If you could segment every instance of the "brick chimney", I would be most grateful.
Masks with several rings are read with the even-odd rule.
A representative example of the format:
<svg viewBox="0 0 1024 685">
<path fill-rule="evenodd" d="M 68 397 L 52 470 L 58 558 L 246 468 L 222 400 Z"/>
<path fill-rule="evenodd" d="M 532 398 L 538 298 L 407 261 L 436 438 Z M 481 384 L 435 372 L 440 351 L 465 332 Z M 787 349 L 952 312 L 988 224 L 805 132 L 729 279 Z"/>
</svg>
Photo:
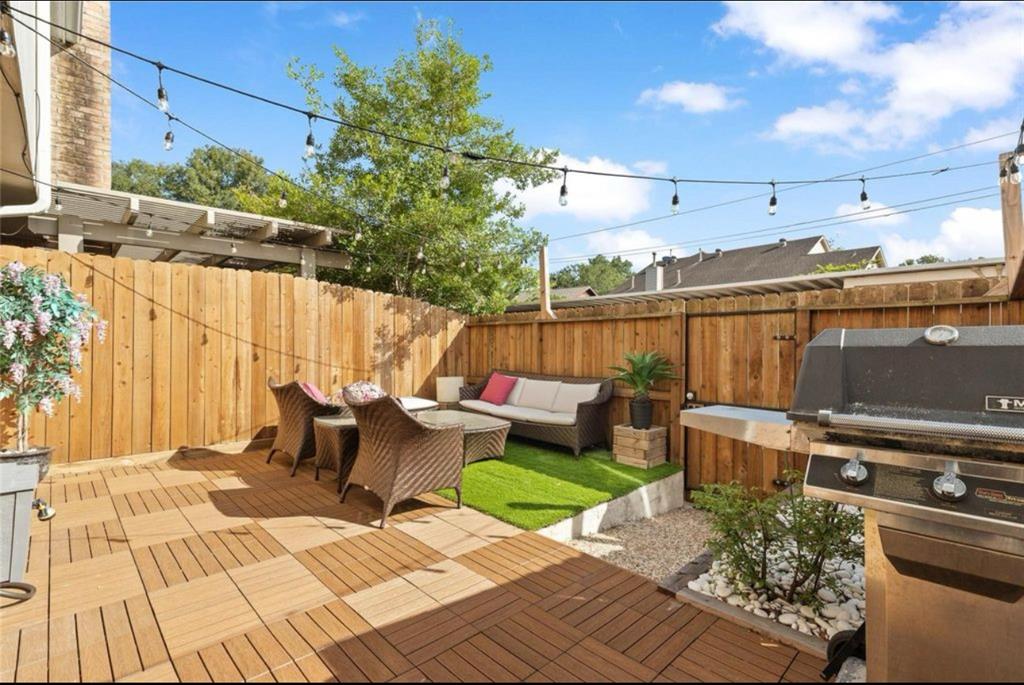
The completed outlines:
<svg viewBox="0 0 1024 685">
<path fill-rule="evenodd" d="M 61 32 L 56 32 L 55 41 L 59 47 L 53 49 L 51 65 L 52 163 L 54 182 L 67 182 L 109 189 L 111 182 L 111 112 L 110 81 L 100 74 L 111 74 L 110 49 L 84 39 L 66 33 L 67 44 L 59 39 Z M 108 42 L 110 38 L 110 3 L 106 0 L 87 0 L 82 3 L 81 25 L 77 32 Z M 88 67 L 82 61 L 98 69 L 99 73 Z"/>
</svg>

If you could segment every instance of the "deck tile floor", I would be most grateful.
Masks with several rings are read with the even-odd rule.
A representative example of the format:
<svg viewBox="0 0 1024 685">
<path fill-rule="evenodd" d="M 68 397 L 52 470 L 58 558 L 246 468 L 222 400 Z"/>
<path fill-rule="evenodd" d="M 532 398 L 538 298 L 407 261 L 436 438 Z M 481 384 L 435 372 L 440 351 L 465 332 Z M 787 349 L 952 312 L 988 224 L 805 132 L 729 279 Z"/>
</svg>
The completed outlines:
<svg viewBox="0 0 1024 685">
<path fill-rule="evenodd" d="M 404 504 L 381 531 L 374 497 L 358 491 L 339 504 L 332 481 L 314 481 L 307 466 L 291 479 L 283 463 L 264 464 L 265 452 L 219 453 L 207 450 L 152 464 L 111 464 L 65 472 L 58 468 L 39 490 L 59 511 L 51 522 L 34 522 L 27 579 L 38 586 L 38 596 L 23 604 L 0 603 L 0 681 L 13 681 L 549 681 L 816 681 L 821 661 L 661 594 L 652 582 L 550 540 L 430 495 Z"/>
</svg>

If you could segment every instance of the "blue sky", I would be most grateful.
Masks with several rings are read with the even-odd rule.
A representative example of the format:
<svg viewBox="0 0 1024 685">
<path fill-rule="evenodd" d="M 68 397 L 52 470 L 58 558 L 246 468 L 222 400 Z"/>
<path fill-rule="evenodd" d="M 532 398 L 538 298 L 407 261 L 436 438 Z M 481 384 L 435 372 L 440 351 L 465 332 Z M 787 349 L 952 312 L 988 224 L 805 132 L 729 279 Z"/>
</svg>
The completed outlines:
<svg viewBox="0 0 1024 685">
<path fill-rule="evenodd" d="M 861 169 L 1018 129 L 1024 110 L 1024 5 L 1017 3 L 779 3 L 332 3 L 326 2 L 188 3 L 113 2 L 112 42 L 190 71 L 301 105 L 302 93 L 283 73 L 291 55 L 331 71 L 333 44 L 343 47 L 359 63 L 383 66 L 413 44 L 413 29 L 419 17 L 453 19 L 469 51 L 489 54 L 495 67 L 482 84 L 491 94 L 484 111 L 505 121 L 526 144 L 560 149 L 567 165 L 685 177 L 768 179 L 820 178 Z M 769 218 L 764 198 L 568 240 L 557 237 L 669 214 L 672 185 L 569 177 L 570 206 L 557 206 L 558 184 L 527 191 L 528 223 L 550 235 L 552 258 L 682 244 L 674 253 L 733 247 L 822 232 L 845 247 L 882 243 L 890 262 L 932 251 L 953 258 L 1002 255 L 998 198 L 967 201 L 914 213 L 812 230 L 785 225 L 856 212 L 859 184 L 826 184 L 779 194 L 779 214 Z M 257 151 L 273 169 L 299 170 L 306 120 L 169 75 L 165 81 L 176 114 L 227 143 Z M 874 208 L 984 187 L 983 193 L 996 192 L 996 154 L 1016 144 L 1010 137 L 876 172 L 888 173 L 991 161 L 991 165 L 970 170 L 868 184 Z M 173 153 L 161 148 L 164 125 L 159 115 L 113 88 L 113 158 L 177 161 L 203 141 L 179 129 Z M 683 210 L 754 194 L 757 189 L 700 185 L 679 187 Z M 115 55 L 113 74 L 148 95 L 155 90 L 155 69 Z M 762 229 L 761 236 L 727 240 L 724 235 Z M 630 254 L 638 265 L 649 255 Z"/>
</svg>

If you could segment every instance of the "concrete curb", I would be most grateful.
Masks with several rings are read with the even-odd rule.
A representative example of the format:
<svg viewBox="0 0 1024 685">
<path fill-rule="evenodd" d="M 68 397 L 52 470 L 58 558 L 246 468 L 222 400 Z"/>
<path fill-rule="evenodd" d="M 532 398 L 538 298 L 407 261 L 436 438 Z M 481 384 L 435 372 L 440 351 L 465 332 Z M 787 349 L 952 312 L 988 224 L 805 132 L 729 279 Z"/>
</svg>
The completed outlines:
<svg viewBox="0 0 1024 685">
<path fill-rule="evenodd" d="M 663 479 L 644 485 L 629 493 L 581 512 L 574 516 L 536 531 L 540 534 L 560 542 L 565 542 L 602 531 L 628 522 L 655 517 L 687 505 L 685 498 L 685 471 L 680 471 Z"/>
</svg>

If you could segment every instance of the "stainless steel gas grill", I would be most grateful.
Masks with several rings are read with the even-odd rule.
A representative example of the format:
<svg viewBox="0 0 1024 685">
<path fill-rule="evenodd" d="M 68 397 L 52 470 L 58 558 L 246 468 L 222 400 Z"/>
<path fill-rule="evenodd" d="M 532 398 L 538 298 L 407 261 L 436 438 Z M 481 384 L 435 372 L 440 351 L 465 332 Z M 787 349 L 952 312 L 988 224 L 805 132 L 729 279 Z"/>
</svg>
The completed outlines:
<svg viewBox="0 0 1024 685">
<path fill-rule="evenodd" d="M 755 410 L 708 407 L 681 413 L 683 425 L 739 438 L 768 436 L 765 445 L 810 453 L 803 490 L 809 495 L 865 508 L 868 678 L 880 681 L 926 680 L 1017 681 L 1024 679 L 1024 326 L 954 328 L 938 326 L 927 329 L 826 330 L 806 347 L 792 405 L 785 417 Z"/>
</svg>

